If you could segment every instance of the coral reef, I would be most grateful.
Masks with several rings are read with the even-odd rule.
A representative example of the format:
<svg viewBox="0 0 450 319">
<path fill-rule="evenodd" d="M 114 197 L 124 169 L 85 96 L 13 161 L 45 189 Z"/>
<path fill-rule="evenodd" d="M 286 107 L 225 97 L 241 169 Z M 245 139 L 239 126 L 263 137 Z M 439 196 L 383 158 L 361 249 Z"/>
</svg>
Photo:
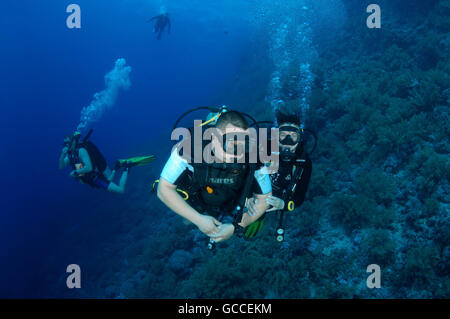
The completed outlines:
<svg viewBox="0 0 450 319">
<path fill-rule="evenodd" d="M 115 234 L 111 242 L 96 245 L 102 251 L 91 262 L 91 277 L 101 284 L 88 288 L 89 295 L 116 298 L 138 297 L 167 298 L 450 298 L 450 205 L 449 117 L 450 97 L 449 26 L 450 0 L 440 0 L 421 7 L 409 21 L 400 25 L 394 16 L 387 20 L 385 29 L 369 31 L 351 22 L 337 40 L 329 43 L 318 52 L 318 61 L 310 68 L 315 75 L 310 94 L 307 126 L 315 130 L 319 137 L 318 147 L 313 156 L 313 175 L 305 204 L 286 216 L 286 241 L 281 244 L 275 241 L 276 216 L 268 214 L 264 227 L 253 241 L 234 238 L 220 246 L 214 255 L 206 249 L 207 238 L 198 232 L 193 225 L 185 225 L 154 198 L 144 207 L 133 201 L 122 203 L 127 208 L 126 215 L 113 206 L 109 221 L 117 223 L 102 232 Z M 296 85 L 288 80 L 299 74 L 298 63 L 293 63 L 292 69 L 283 64 L 283 70 L 287 76 L 284 83 L 268 70 L 242 73 L 239 82 L 233 84 L 233 101 L 237 105 L 254 105 L 247 111 L 270 117 L 272 100 L 264 99 L 265 86 L 249 92 L 248 85 L 263 78 L 266 84 L 275 80 L 277 97 L 291 95 Z M 378 263 L 382 270 L 382 288 L 369 290 L 365 285 L 367 264 Z M 249 60 L 245 70 L 257 70 L 261 62 Z M 105 274 L 101 259 L 114 263 Z M 140 181 L 137 186 L 145 189 L 149 182 L 148 178 Z M 143 190 L 135 196 L 149 196 Z"/>
</svg>

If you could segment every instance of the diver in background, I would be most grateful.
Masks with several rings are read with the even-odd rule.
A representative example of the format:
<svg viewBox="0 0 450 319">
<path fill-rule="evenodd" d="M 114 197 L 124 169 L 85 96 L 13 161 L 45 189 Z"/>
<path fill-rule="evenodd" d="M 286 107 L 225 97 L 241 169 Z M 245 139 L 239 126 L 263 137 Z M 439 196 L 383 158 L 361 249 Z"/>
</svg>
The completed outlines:
<svg viewBox="0 0 450 319">
<path fill-rule="evenodd" d="M 87 140 L 90 134 L 80 142 L 80 132 L 73 135 L 66 135 L 64 138 L 64 146 L 59 161 L 59 168 L 63 169 L 69 165 L 73 168 L 70 176 L 85 184 L 89 185 L 94 188 L 100 188 L 112 192 L 122 194 L 125 192 L 125 188 L 130 167 L 148 164 L 154 160 L 154 156 L 149 156 L 132 158 L 125 160 L 118 160 L 113 170 L 109 168 L 103 155 L 93 143 Z M 116 171 L 123 167 L 123 172 L 120 179 L 119 186 L 112 181 L 115 176 Z"/>
<path fill-rule="evenodd" d="M 167 12 L 153 17 L 146 21 L 148 22 L 152 22 L 150 21 L 156 20 L 156 22 L 153 31 L 154 33 L 158 33 L 157 38 L 159 40 L 161 39 L 162 35 L 163 32 L 166 26 L 168 27 L 168 34 L 170 34 L 171 28 L 171 23 Z"/>
<path fill-rule="evenodd" d="M 300 128 L 300 117 L 296 114 L 285 114 L 278 111 L 276 115 L 279 132 L 279 168 L 277 172 L 270 175 L 272 187 L 272 195 L 266 199 L 266 203 L 270 208 L 265 212 L 280 212 L 280 217 L 277 232 L 277 241 L 282 242 L 284 238 L 283 216 L 285 211 L 292 211 L 300 206 L 304 202 L 311 176 L 312 170 L 312 163 L 307 152 L 304 150 L 304 146 L 302 140 L 302 131 Z M 264 223 L 265 215 L 248 227 L 249 229 L 246 234 L 246 238 L 253 238 L 259 231 Z M 251 207 L 253 202 L 249 202 Z"/>
<path fill-rule="evenodd" d="M 279 130 L 280 156 L 279 169 L 277 173 L 270 175 L 273 189 L 273 195 L 267 199 L 267 203 L 273 207 L 267 211 L 283 210 L 287 210 L 290 201 L 295 208 L 299 207 L 304 201 L 307 189 L 309 184 L 312 171 L 312 163 L 308 155 L 304 150 L 301 141 L 300 119 L 297 114 L 285 114 L 278 111 L 276 116 Z M 295 184 L 295 190 L 288 189 L 291 182 Z"/>
</svg>

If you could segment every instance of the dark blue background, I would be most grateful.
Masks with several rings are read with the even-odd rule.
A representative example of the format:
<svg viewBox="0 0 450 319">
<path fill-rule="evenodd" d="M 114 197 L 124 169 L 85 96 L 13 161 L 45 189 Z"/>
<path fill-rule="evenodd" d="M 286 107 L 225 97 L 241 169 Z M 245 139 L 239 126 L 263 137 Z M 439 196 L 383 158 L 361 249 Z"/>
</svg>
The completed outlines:
<svg viewBox="0 0 450 319">
<path fill-rule="evenodd" d="M 78 123 L 81 109 L 90 103 L 94 93 L 104 89 L 104 75 L 112 69 L 117 58 L 125 58 L 132 69 L 130 90 L 120 93 L 116 105 L 95 124 L 93 138 L 110 163 L 133 152 L 144 154 L 156 152 L 145 145 L 171 127 L 178 114 L 191 107 L 208 104 L 223 84 L 229 81 L 249 38 L 248 27 L 235 21 L 218 20 L 213 14 L 206 20 L 200 11 L 179 12 L 168 7 L 172 20 L 172 34 L 157 42 L 146 19 L 158 13 L 159 7 L 151 2 L 135 1 L 78 0 L 74 1 L 45 0 L 47 1 L 5 1 L 0 4 L 0 134 L 0 162 L 2 170 L 0 224 L 0 265 L 2 286 L 19 285 L 38 268 L 58 240 L 58 235 L 66 231 L 66 227 L 84 214 L 84 208 L 99 195 L 67 178 L 68 171 L 61 172 L 57 168 L 63 135 L 73 132 Z M 82 28 L 69 30 L 66 26 L 66 6 L 75 1 L 82 8 Z"/>
</svg>

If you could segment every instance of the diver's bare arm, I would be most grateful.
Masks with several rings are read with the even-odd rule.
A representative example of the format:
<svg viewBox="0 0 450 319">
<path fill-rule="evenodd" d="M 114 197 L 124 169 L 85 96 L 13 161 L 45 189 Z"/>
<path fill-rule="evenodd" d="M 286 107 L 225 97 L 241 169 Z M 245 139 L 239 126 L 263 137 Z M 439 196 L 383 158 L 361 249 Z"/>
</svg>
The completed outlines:
<svg viewBox="0 0 450 319">
<path fill-rule="evenodd" d="M 242 227 L 246 227 L 251 224 L 262 216 L 268 208 L 269 207 L 266 202 L 266 199 L 272 194 L 270 191 L 270 193 L 262 195 L 263 194 L 255 194 L 253 197 L 256 201 L 255 207 L 257 211 L 255 215 L 250 216 L 248 213 L 244 213 L 241 222 L 239 223 Z"/>
<path fill-rule="evenodd" d="M 59 169 L 63 169 L 69 164 L 69 160 L 67 156 L 67 147 L 63 148 L 63 149 L 59 159 Z"/>
<path fill-rule="evenodd" d="M 198 224 L 202 215 L 200 214 L 188 204 L 186 202 L 176 191 L 176 186 L 161 177 L 158 184 L 157 195 L 160 200 L 169 208 L 177 214 L 187 219 L 196 225 Z"/>
<path fill-rule="evenodd" d="M 82 163 L 83 163 L 83 167 L 75 171 L 79 174 L 83 174 L 91 172 L 93 169 L 92 163 L 88 153 L 85 148 L 80 148 L 79 151 L 79 157 Z"/>
</svg>

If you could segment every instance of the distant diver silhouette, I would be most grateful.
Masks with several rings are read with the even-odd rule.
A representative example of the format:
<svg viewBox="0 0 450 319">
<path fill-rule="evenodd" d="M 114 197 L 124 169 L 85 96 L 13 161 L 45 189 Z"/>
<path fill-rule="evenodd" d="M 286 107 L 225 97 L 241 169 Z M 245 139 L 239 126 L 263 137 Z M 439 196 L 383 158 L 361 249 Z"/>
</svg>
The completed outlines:
<svg viewBox="0 0 450 319">
<path fill-rule="evenodd" d="M 148 22 L 152 22 L 150 21 L 156 20 L 156 22 L 153 31 L 155 33 L 157 33 L 157 39 L 161 41 L 162 34 L 166 26 L 168 27 L 168 34 L 170 34 L 171 28 L 171 24 L 168 13 L 164 13 L 153 17 L 146 21 Z"/>
</svg>

